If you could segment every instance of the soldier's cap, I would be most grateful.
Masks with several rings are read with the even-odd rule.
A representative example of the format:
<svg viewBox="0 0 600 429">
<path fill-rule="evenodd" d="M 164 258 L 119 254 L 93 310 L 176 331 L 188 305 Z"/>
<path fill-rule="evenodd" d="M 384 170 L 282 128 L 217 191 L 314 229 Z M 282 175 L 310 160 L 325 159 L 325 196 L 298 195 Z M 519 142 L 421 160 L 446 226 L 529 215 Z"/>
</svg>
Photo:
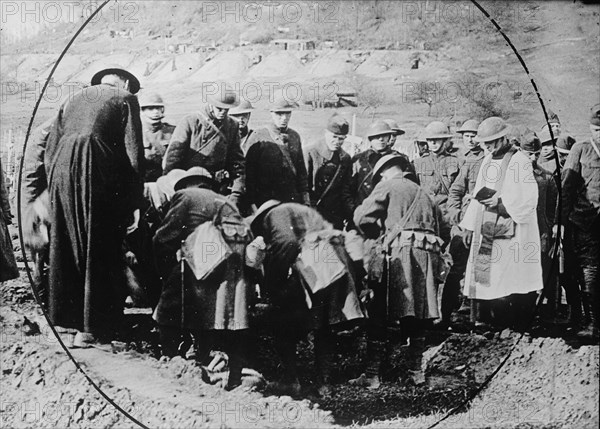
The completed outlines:
<svg viewBox="0 0 600 429">
<path fill-rule="evenodd" d="M 447 125 L 440 121 L 434 121 L 427 125 L 425 129 L 423 134 L 424 138 L 428 140 L 436 139 L 440 139 L 453 138 L 449 131 Z"/>
<path fill-rule="evenodd" d="M 252 104 L 248 101 L 244 99 L 242 99 L 239 104 L 235 107 L 234 107 L 229 111 L 229 115 L 233 116 L 247 114 L 247 113 L 251 113 L 254 108 Z"/>
<path fill-rule="evenodd" d="M 178 177 L 173 186 L 175 192 L 176 191 L 186 188 L 189 184 L 200 180 L 210 184 L 214 184 L 214 179 L 210 172 L 204 168 L 196 166 L 191 168 Z"/>
<path fill-rule="evenodd" d="M 598 103 L 591 108 L 590 123 L 591 125 L 600 126 L 600 103 Z"/>
<path fill-rule="evenodd" d="M 557 139 L 557 136 L 554 136 L 554 140 L 552 137 L 550 131 L 547 126 L 537 133 L 537 135 L 542 145 L 551 145 L 553 141 Z"/>
<path fill-rule="evenodd" d="M 381 173 L 388 168 L 395 165 L 400 167 L 405 173 L 408 171 L 408 162 L 405 157 L 395 154 L 389 154 L 382 157 L 375 165 L 373 169 L 372 178 L 372 186 L 374 187 L 380 181 L 381 177 Z"/>
<path fill-rule="evenodd" d="M 273 103 L 270 108 L 270 112 L 284 113 L 291 112 L 299 106 L 296 103 L 286 97 L 282 95 L 278 95 L 275 99 Z"/>
<path fill-rule="evenodd" d="M 474 119 L 470 119 L 470 120 L 465 121 L 462 125 L 456 132 L 461 134 L 466 132 L 470 132 L 477 133 L 478 127 L 480 122 Z"/>
<path fill-rule="evenodd" d="M 381 120 L 378 120 L 371 124 L 368 129 L 366 136 L 368 139 L 379 136 L 386 135 L 391 135 L 395 133 L 387 123 Z"/>
<path fill-rule="evenodd" d="M 165 107 L 164 102 L 161 96 L 157 93 L 149 93 L 145 91 L 138 96 L 139 102 L 141 108 L 150 107 Z"/>
<path fill-rule="evenodd" d="M 129 89 L 132 94 L 137 94 L 139 91 L 141 86 L 139 80 L 130 72 L 126 70 L 122 67 L 118 65 L 113 65 L 104 68 L 100 70 L 94 74 L 91 80 L 91 85 L 93 86 L 101 84 L 102 78 L 108 75 L 117 75 L 129 81 Z"/>
<path fill-rule="evenodd" d="M 482 143 L 493 141 L 498 139 L 507 135 L 510 130 L 510 126 L 501 118 L 497 117 L 491 117 L 484 120 L 479 126 L 477 132 L 477 136 L 473 139 L 477 142 Z"/>
<path fill-rule="evenodd" d="M 349 123 L 342 115 L 335 114 L 329 118 L 326 128 L 327 130 L 336 135 L 347 135 L 349 132 Z"/>
<path fill-rule="evenodd" d="M 207 100 L 208 104 L 217 107 L 221 109 L 232 109 L 238 105 L 238 99 L 234 91 L 227 89 L 220 89 L 216 94 L 212 94 L 208 95 Z"/>
<path fill-rule="evenodd" d="M 552 124 L 560 124 L 560 120 L 557 114 L 550 109 L 549 108 L 547 113 L 548 115 L 548 119 L 547 123 Z"/>
<path fill-rule="evenodd" d="M 384 119 L 384 123 L 385 121 L 395 133 L 397 135 L 401 135 L 405 134 L 405 130 L 403 130 L 395 120 L 391 119 Z"/>
<path fill-rule="evenodd" d="M 256 233 L 259 224 L 267 213 L 272 209 L 282 204 L 280 201 L 272 199 L 267 201 L 260 206 L 255 214 L 245 219 L 249 222 L 251 230 Z"/>
<path fill-rule="evenodd" d="M 528 152 L 538 152 L 541 150 L 542 144 L 539 138 L 535 133 L 529 130 L 523 134 L 520 145 L 521 149 Z"/>
</svg>

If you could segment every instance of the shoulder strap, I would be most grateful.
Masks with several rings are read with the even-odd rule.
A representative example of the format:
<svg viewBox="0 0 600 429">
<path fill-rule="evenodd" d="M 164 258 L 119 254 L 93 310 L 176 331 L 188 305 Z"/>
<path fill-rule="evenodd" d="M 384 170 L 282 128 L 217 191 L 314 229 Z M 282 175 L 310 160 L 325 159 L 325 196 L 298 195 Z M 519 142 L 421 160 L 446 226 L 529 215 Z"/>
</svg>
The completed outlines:
<svg viewBox="0 0 600 429">
<path fill-rule="evenodd" d="M 334 175 L 324 192 L 321 195 L 315 206 L 317 206 L 322 202 L 326 195 L 330 192 L 333 187 L 334 184 L 339 177 L 341 173 L 342 168 L 342 164 L 341 155 L 340 157 L 340 161 L 338 165 Z"/>
<path fill-rule="evenodd" d="M 595 142 L 591 139 L 590 138 L 590 142 L 594 150 L 600 159 L 600 151 L 598 147 Z"/>
<path fill-rule="evenodd" d="M 214 137 L 209 140 L 205 142 L 205 138 L 206 126 L 208 126 L 214 130 L 220 137 L 227 141 L 226 137 L 220 129 L 216 127 L 212 120 L 205 115 L 201 112 L 198 112 L 198 116 L 200 121 L 202 125 L 201 136 L 201 145 L 198 149 L 199 152 L 201 150 L 213 141 Z"/>
<path fill-rule="evenodd" d="M 395 226 L 392 233 L 386 237 L 385 242 L 384 248 L 387 249 L 391 244 L 400 234 L 404 229 L 408 220 L 414 211 L 420 198 L 422 192 L 423 192 L 421 187 L 418 187 L 417 192 L 411 204 L 406 213 L 403 217 Z"/>
<path fill-rule="evenodd" d="M 444 181 L 442 176 L 440 174 L 436 167 L 434 162 L 434 167 L 433 169 L 434 173 L 442 185 L 445 190 L 446 194 L 449 194 L 449 190 Z"/>
<path fill-rule="evenodd" d="M 295 176 L 297 175 L 297 172 L 287 146 L 283 144 L 280 144 L 277 142 L 279 139 L 272 131 L 269 127 L 265 127 L 269 134 L 276 144 L 281 153 L 284 158 L 285 162 Z"/>
</svg>

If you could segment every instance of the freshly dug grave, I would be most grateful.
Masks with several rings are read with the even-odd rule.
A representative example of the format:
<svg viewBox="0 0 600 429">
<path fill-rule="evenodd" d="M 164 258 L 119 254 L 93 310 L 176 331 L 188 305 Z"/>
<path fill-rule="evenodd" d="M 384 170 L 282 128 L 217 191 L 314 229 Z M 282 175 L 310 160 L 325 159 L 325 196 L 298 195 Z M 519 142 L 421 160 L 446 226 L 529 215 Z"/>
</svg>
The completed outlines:
<svg viewBox="0 0 600 429">
<path fill-rule="evenodd" d="M 175 358 L 169 361 L 159 360 L 156 334 L 148 314 L 128 314 L 130 328 L 124 336 L 125 352 L 113 353 L 95 349 L 73 350 L 74 357 L 108 396 L 141 422 L 151 427 L 291 427 L 332 427 L 354 423 L 371 427 L 427 427 L 470 396 L 496 368 L 517 341 L 519 335 L 508 330 L 481 334 L 428 331 L 425 341 L 416 341 L 408 347 L 392 332 L 393 345 L 381 388 L 375 391 L 349 385 L 346 381 L 359 375 L 367 364 L 365 336 L 359 326 L 337 334 L 338 350 L 335 360 L 333 395 L 322 399 L 316 394 L 313 346 L 310 336 L 298 346 L 303 392 L 301 397 L 280 396 L 263 388 L 252 391 L 241 389 L 227 392 L 201 381 L 201 371 L 192 361 Z M 0 349 L 2 364 L 0 419 L 3 427 L 135 427 L 133 423 L 107 403 L 75 368 L 48 328 L 44 327 L 24 275 L 19 279 L 2 284 L 1 307 L 2 339 Z M 596 427 L 598 420 L 598 346 L 573 348 L 559 338 L 533 338 L 526 336 L 519 344 L 506 365 L 465 411 L 444 421 L 439 427 Z M 268 329 L 258 331 L 256 369 L 268 380 L 276 380 L 282 372 Z M 23 333 L 23 317 L 40 322 L 41 334 L 28 336 Z M 258 308 L 257 322 L 264 316 Z"/>
</svg>

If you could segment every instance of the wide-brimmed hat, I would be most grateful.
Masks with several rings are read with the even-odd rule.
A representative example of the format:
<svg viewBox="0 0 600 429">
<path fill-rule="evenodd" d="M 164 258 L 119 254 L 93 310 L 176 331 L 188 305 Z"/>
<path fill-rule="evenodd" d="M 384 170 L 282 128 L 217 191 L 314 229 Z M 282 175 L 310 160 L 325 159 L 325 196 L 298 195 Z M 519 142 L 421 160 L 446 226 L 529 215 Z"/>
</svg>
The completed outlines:
<svg viewBox="0 0 600 429">
<path fill-rule="evenodd" d="M 423 137 L 428 140 L 437 139 L 441 139 L 452 138 L 452 135 L 451 135 L 447 125 L 440 121 L 434 121 L 427 125 L 423 133 Z"/>
<path fill-rule="evenodd" d="M 408 164 L 406 158 L 400 155 L 394 154 L 390 154 L 382 157 L 375 165 L 373 169 L 372 178 L 372 184 L 373 188 L 381 179 L 381 174 L 385 169 L 390 167 L 394 165 L 401 167 L 404 172 L 408 172 Z"/>
<path fill-rule="evenodd" d="M 237 106 L 239 102 L 235 92 L 233 90 L 225 89 L 220 89 L 216 94 L 212 94 L 208 95 L 207 99 L 207 103 L 213 106 L 217 107 L 221 109 L 231 109 Z"/>
<path fill-rule="evenodd" d="M 392 130 L 397 135 L 401 135 L 405 134 L 405 130 L 403 130 L 395 120 L 391 119 L 384 119 L 384 122 L 388 124 Z"/>
<path fill-rule="evenodd" d="M 293 101 L 282 95 L 278 95 L 275 99 L 269 110 L 272 112 L 279 112 L 283 113 L 287 112 L 291 112 L 299 106 Z"/>
<path fill-rule="evenodd" d="M 384 135 L 391 135 L 395 133 L 387 123 L 381 120 L 378 120 L 370 125 L 367 131 L 366 136 L 368 138 Z"/>
<path fill-rule="evenodd" d="M 195 166 L 184 172 L 186 173 L 180 177 L 175 181 L 174 186 L 174 190 L 177 191 L 186 188 L 191 182 L 196 181 L 200 179 L 210 184 L 214 184 L 214 179 L 210 172 L 206 168 Z"/>
<path fill-rule="evenodd" d="M 141 86 L 139 80 L 130 72 L 126 70 L 122 67 L 118 65 L 114 65 L 102 69 L 96 73 L 94 75 L 91 80 L 91 86 L 98 85 L 101 83 L 103 77 L 109 75 L 117 75 L 122 77 L 128 80 L 130 86 L 129 90 L 132 94 L 136 94 L 140 89 Z"/>
<path fill-rule="evenodd" d="M 590 109 L 590 123 L 591 125 L 600 126 L 600 103 L 595 105 Z"/>
<path fill-rule="evenodd" d="M 497 117 L 491 117 L 484 120 L 479 126 L 477 132 L 477 136 L 473 139 L 477 142 L 482 143 L 493 141 L 505 136 L 506 136 L 510 129 L 509 125 L 501 118 Z"/>
<path fill-rule="evenodd" d="M 259 224 L 267 213 L 272 209 L 282 204 L 282 201 L 272 199 L 267 201 L 261 205 L 253 215 L 246 218 L 246 220 L 250 225 L 251 230 L 256 233 L 257 227 L 258 229 Z"/>
<path fill-rule="evenodd" d="M 157 93 L 147 92 L 145 91 L 138 96 L 139 103 L 141 108 L 153 106 L 160 107 L 164 107 L 165 105 L 163 100 L 161 96 Z"/>
<path fill-rule="evenodd" d="M 156 182 L 157 188 L 161 191 L 170 199 L 171 199 L 175 192 L 174 186 L 176 182 L 186 174 L 186 171 L 182 169 L 174 169 L 165 175 L 158 178 Z"/>
<path fill-rule="evenodd" d="M 251 113 L 254 109 L 253 105 L 248 101 L 244 99 L 242 99 L 239 104 L 235 107 L 234 107 L 229 111 L 229 115 L 241 115 L 249 113 Z"/>
<path fill-rule="evenodd" d="M 470 132 L 477 133 L 479 123 L 477 120 L 472 119 L 465 121 L 462 125 L 456 132 L 461 134 L 466 132 Z"/>
</svg>

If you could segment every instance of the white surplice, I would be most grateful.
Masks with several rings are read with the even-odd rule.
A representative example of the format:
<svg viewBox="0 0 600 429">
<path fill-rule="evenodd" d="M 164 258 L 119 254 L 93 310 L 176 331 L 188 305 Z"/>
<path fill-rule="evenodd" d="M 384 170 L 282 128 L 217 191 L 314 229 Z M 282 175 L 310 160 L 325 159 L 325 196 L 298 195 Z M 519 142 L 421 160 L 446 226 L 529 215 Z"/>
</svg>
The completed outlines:
<svg viewBox="0 0 600 429">
<path fill-rule="evenodd" d="M 490 284 L 486 285 L 476 282 L 473 273 L 474 255 L 473 257 L 474 242 L 471 249 L 467 266 L 463 294 L 471 298 L 487 300 L 503 297 L 513 294 L 522 294 L 543 289 L 543 281 L 541 263 L 540 241 L 536 211 L 538 199 L 538 187 L 534 176 L 531 162 L 521 151 L 514 154 L 509 162 L 503 185 L 499 195 L 508 213 L 516 225 L 514 238 L 508 239 L 494 239 L 491 259 Z M 494 160 L 489 153 L 484 159 L 478 175 L 473 195 L 484 186 L 496 190 L 500 181 L 500 167 L 503 159 Z M 475 231 L 478 212 L 485 207 L 473 198 L 460 225 L 463 229 Z"/>
</svg>

